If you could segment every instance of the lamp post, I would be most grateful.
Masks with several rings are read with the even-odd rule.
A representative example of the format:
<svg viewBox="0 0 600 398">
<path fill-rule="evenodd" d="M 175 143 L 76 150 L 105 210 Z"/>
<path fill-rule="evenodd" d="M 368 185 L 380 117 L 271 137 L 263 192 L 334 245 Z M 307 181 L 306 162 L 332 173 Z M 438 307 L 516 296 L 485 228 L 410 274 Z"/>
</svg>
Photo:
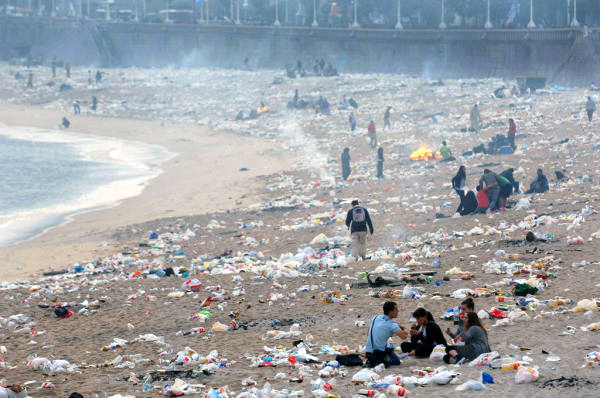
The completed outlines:
<svg viewBox="0 0 600 398">
<path fill-rule="evenodd" d="M 571 26 L 576 27 L 580 26 L 580 25 L 577 19 L 577 0 L 574 0 L 574 4 L 573 19 L 571 23 Z"/>
<path fill-rule="evenodd" d="M 536 24 L 534 23 L 533 14 L 533 0 L 530 0 L 530 17 L 529 22 L 527 26 L 530 29 L 536 28 Z"/>
<path fill-rule="evenodd" d="M 110 14 L 110 4 L 108 0 L 106 2 L 106 20 L 109 21 L 111 19 Z"/>
<path fill-rule="evenodd" d="M 401 0 L 397 0 L 397 23 L 395 27 L 396 29 L 401 30 L 403 29 L 403 27 L 401 23 Z"/>
<path fill-rule="evenodd" d="M 361 26 L 358 24 L 357 17 L 357 4 L 358 0 L 353 0 L 354 6 L 354 22 L 352 26 L 354 28 L 358 28 Z"/>
<path fill-rule="evenodd" d="M 240 1 L 242 0 L 237 0 L 237 8 L 236 13 L 237 11 L 236 18 L 236 24 L 240 24 Z"/>
<path fill-rule="evenodd" d="M 441 3 L 441 22 L 439 26 L 440 29 L 446 29 L 445 18 L 445 0 L 442 0 Z"/>
<path fill-rule="evenodd" d="M 138 10 L 138 0 L 134 0 L 134 6 L 135 14 L 134 21 L 137 22 L 139 21 Z"/>
<path fill-rule="evenodd" d="M 490 0 L 488 0 L 487 3 L 487 17 L 486 22 L 484 26 L 485 29 L 489 29 L 493 28 L 493 26 L 491 22 L 490 11 Z"/>
<path fill-rule="evenodd" d="M 87 17 L 89 20 L 90 16 L 90 0 L 87 0 L 87 10 L 86 8 L 87 13 Z"/>
<path fill-rule="evenodd" d="M 166 0 L 166 17 L 165 22 L 169 23 L 170 22 L 171 22 L 169 15 L 169 9 L 170 3 L 169 5 L 169 0 Z"/>
<path fill-rule="evenodd" d="M 289 6 L 289 0 L 285 0 L 285 21 L 289 26 L 289 9 L 288 4 Z"/>
<path fill-rule="evenodd" d="M 275 26 L 279 26 L 281 25 L 279 19 L 278 6 L 279 0 L 275 0 L 275 19 L 274 24 Z"/>
<path fill-rule="evenodd" d="M 313 19 L 312 26 L 314 27 L 318 27 L 319 25 L 317 21 L 317 0 L 313 0 Z"/>
</svg>

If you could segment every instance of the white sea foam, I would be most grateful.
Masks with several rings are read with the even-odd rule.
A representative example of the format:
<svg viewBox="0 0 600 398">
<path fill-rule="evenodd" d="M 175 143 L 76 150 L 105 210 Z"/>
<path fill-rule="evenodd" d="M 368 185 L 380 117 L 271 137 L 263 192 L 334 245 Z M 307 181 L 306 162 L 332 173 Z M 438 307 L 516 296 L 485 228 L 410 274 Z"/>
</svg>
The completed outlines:
<svg viewBox="0 0 600 398">
<path fill-rule="evenodd" d="M 111 181 L 105 182 L 86 192 L 79 193 L 76 198 L 37 207 L 17 209 L 0 209 L 0 246 L 4 246 L 35 237 L 52 228 L 70 221 L 73 216 L 80 213 L 118 205 L 123 200 L 138 195 L 142 192 L 149 180 L 161 174 L 160 164 L 176 155 L 159 146 L 144 143 L 56 130 L 47 130 L 28 127 L 7 127 L 0 124 L 0 134 L 15 139 L 39 142 L 67 144 L 76 149 L 86 160 L 110 164 L 116 172 Z"/>
</svg>

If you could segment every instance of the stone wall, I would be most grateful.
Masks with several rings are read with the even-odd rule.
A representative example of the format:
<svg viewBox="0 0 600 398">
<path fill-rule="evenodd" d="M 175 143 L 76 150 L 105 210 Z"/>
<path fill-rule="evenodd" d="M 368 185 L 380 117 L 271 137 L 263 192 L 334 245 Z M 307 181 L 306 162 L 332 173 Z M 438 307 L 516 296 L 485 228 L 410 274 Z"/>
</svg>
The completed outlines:
<svg viewBox="0 0 600 398">
<path fill-rule="evenodd" d="M 306 63 L 316 56 L 324 57 L 346 72 L 366 72 L 402 73 L 436 79 L 440 77 L 502 77 L 511 78 L 521 75 L 545 76 L 560 84 L 588 84 L 596 78 L 600 35 L 599 30 L 577 29 L 520 30 L 359 30 L 220 25 L 139 24 L 33 18 L 0 17 L 0 58 L 5 60 L 13 57 L 42 56 L 49 58 L 55 56 L 75 64 L 90 64 L 104 66 L 138 66 L 145 67 L 175 65 L 194 66 L 240 67 L 245 57 L 249 58 L 251 66 L 257 68 L 283 68 L 286 63 L 295 64 L 298 59 Z"/>
</svg>

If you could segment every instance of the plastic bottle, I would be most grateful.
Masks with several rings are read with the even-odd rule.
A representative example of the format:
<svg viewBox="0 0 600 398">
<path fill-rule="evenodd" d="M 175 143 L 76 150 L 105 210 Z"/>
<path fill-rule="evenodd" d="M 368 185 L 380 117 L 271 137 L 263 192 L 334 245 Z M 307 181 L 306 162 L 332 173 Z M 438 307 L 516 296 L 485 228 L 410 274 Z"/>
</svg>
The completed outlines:
<svg viewBox="0 0 600 398">
<path fill-rule="evenodd" d="M 516 370 L 520 367 L 520 363 L 519 362 L 515 362 L 513 363 L 507 363 L 502 365 L 501 368 L 503 370 Z"/>
<path fill-rule="evenodd" d="M 404 397 L 406 394 L 406 389 L 400 386 L 392 385 L 394 386 L 389 386 L 386 391 L 386 393 L 393 396 Z"/>
<path fill-rule="evenodd" d="M 368 396 L 375 396 L 377 393 L 377 391 L 375 390 L 359 389 L 358 393 L 359 395 Z"/>
</svg>

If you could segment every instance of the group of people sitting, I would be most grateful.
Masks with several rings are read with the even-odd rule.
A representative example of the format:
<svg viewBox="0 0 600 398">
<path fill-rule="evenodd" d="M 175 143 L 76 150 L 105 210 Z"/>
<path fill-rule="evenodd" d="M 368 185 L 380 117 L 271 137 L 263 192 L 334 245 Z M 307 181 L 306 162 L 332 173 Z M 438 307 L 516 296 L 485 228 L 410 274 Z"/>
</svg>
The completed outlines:
<svg viewBox="0 0 600 398">
<path fill-rule="evenodd" d="M 472 191 L 466 192 L 466 170 L 465 166 L 460 166 L 458 172 L 452 179 L 452 186 L 460 198 L 460 203 L 456 212 L 463 216 L 469 214 L 482 213 L 506 208 L 507 204 L 507 199 L 514 193 L 519 193 L 519 182 L 514 179 L 514 169 L 510 168 L 498 174 L 488 169 L 485 170 L 476 187 L 477 195 Z M 548 192 L 549 188 L 548 179 L 544 174 L 542 169 L 538 169 L 536 176 L 525 193 L 527 194 Z"/>
<path fill-rule="evenodd" d="M 371 321 L 368 334 L 366 348 L 367 365 L 373 367 L 382 364 L 386 367 L 400 365 L 401 361 L 395 352 L 393 345 L 387 341 L 394 335 L 409 341 L 402 342 L 400 347 L 405 356 L 411 356 L 417 358 L 429 358 L 436 346 L 441 345 L 446 347 L 443 359 L 448 364 L 459 364 L 467 360 L 470 361 L 485 353 L 491 352 L 486 331 L 475 311 L 475 305 L 471 297 L 461 303 L 457 315 L 458 330 L 453 334 L 448 327 L 446 331 L 453 344 L 448 345 L 443 333 L 430 312 L 423 308 L 419 308 L 411 315 L 415 320 L 409 330 L 393 321 L 398 315 L 398 308 L 395 302 L 386 302 L 383 306 L 383 315 L 375 316 Z"/>
</svg>

